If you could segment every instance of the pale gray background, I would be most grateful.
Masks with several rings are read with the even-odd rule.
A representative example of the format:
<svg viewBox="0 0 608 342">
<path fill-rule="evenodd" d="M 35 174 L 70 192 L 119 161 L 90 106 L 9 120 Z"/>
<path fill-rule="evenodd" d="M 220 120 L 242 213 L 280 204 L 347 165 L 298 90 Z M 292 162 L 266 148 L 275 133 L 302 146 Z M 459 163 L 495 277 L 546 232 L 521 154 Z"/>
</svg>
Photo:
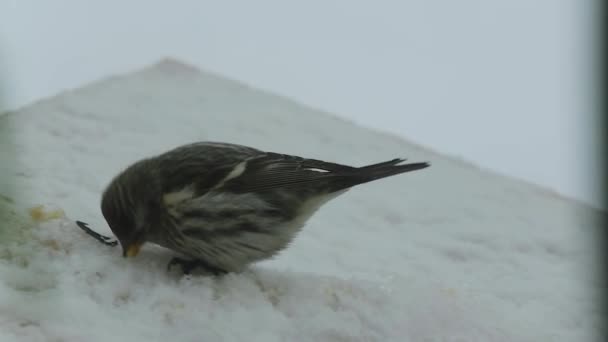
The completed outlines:
<svg viewBox="0 0 608 342">
<path fill-rule="evenodd" d="M 592 23 L 595 9 L 591 0 L 511 0 L 321 1 L 188 1 L 156 3 L 148 1 L 5 1 L 0 1 L 0 71 L 5 85 L 3 110 L 14 109 L 34 101 L 109 75 L 130 71 L 169 56 L 330 111 L 369 126 L 393 132 L 439 151 L 461 157 L 482 166 L 554 189 L 563 194 L 597 204 L 600 194 L 596 181 L 598 167 L 594 94 L 591 82 L 594 77 Z"/>
</svg>

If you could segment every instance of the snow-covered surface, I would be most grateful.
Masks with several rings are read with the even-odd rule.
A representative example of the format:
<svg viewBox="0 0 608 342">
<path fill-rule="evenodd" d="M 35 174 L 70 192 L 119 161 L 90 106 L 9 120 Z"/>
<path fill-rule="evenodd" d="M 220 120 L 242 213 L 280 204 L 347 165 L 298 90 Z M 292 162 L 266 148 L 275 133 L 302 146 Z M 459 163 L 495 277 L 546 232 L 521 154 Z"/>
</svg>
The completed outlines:
<svg viewBox="0 0 608 342">
<path fill-rule="evenodd" d="M 0 136 L 14 135 L 14 144 L 2 143 L 0 173 L 0 212 L 3 224 L 0 251 L 0 341 L 467 341 L 590 341 L 598 331 L 601 315 L 598 299 L 601 282 L 596 275 L 595 242 L 602 213 L 524 183 L 500 177 L 397 138 L 357 126 L 285 99 L 167 60 L 141 71 L 105 80 L 52 98 L 0 117 Z M 290 248 L 273 260 L 257 264 L 247 272 L 222 278 L 184 277 L 164 271 L 170 252 L 147 245 L 137 259 L 124 260 L 117 248 L 105 247 L 83 234 L 70 220 L 83 219 L 99 232 L 110 234 L 99 211 L 100 193 L 113 176 L 132 161 L 197 140 L 229 141 L 275 151 L 358 165 L 404 156 L 413 161 L 431 161 L 432 168 L 363 185 L 327 204 L 315 215 Z M 28 219 L 26 208 L 44 203 L 64 210 L 66 217 L 38 223 Z"/>
</svg>

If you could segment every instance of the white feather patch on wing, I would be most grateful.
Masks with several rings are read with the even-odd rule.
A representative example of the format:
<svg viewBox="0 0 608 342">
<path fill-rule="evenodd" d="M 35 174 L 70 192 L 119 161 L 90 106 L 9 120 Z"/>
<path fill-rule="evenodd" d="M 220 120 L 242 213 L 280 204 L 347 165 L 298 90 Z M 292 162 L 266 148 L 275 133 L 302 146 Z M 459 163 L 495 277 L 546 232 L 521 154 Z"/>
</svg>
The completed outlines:
<svg viewBox="0 0 608 342">
<path fill-rule="evenodd" d="M 215 187 L 214 185 L 214 189 L 217 189 L 223 186 L 226 182 L 230 180 L 238 177 L 243 174 L 246 169 L 247 165 L 247 161 L 243 161 L 235 166 L 233 170 L 231 170 Z"/>
<path fill-rule="evenodd" d="M 328 170 L 317 168 L 306 168 L 304 170 L 312 171 L 316 172 L 325 173 L 331 172 Z"/>
<path fill-rule="evenodd" d="M 183 201 L 192 199 L 194 196 L 194 191 L 191 186 L 188 186 L 178 191 L 167 193 L 163 195 L 163 203 L 168 207 L 174 207 Z"/>
</svg>

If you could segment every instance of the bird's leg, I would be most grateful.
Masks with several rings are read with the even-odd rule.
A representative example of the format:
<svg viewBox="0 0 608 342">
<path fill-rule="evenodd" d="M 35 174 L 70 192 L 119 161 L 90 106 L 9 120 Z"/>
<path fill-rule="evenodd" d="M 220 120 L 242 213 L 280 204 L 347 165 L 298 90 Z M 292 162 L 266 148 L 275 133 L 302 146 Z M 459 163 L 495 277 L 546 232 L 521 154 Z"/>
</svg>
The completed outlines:
<svg viewBox="0 0 608 342">
<path fill-rule="evenodd" d="M 211 265 L 202 260 L 197 259 L 189 260 L 184 259 L 177 257 L 173 257 L 170 261 L 167 266 L 168 269 L 176 265 L 180 266 L 185 275 L 191 274 L 192 270 L 199 268 L 207 272 L 216 276 L 222 275 L 227 273 L 227 271 Z"/>
</svg>

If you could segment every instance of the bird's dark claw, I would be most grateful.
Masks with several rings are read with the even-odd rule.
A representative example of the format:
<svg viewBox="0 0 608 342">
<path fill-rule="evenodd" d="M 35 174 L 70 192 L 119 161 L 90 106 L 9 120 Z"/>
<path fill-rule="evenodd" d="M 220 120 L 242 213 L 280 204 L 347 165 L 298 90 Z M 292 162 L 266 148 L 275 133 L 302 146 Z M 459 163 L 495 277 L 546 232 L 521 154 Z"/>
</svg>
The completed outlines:
<svg viewBox="0 0 608 342">
<path fill-rule="evenodd" d="M 199 268 L 206 272 L 216 276 L 224 275 L 228 272 L 224 270 L 211 265 L 201 260 L 193 259 L 195 260 L 188 260 L 177 257 L 173 257 L 167 265 L 167 269 L 170 270 L 174 266 L 180 266 L 180 267 L 185 275 L 191 274 L 193 270 Z"/>
<path fill-rule="evenodd" d="M 80 228 L 88 235 L 105 245 L 113 247 L 117 245 L 118 245 L 118 241 L 114 238 L 102 235 L 94 231 L 90 228 L 89 229 L 88 224 L 81 221 L 75 221 L 79 228 Z"/>
</svg>

